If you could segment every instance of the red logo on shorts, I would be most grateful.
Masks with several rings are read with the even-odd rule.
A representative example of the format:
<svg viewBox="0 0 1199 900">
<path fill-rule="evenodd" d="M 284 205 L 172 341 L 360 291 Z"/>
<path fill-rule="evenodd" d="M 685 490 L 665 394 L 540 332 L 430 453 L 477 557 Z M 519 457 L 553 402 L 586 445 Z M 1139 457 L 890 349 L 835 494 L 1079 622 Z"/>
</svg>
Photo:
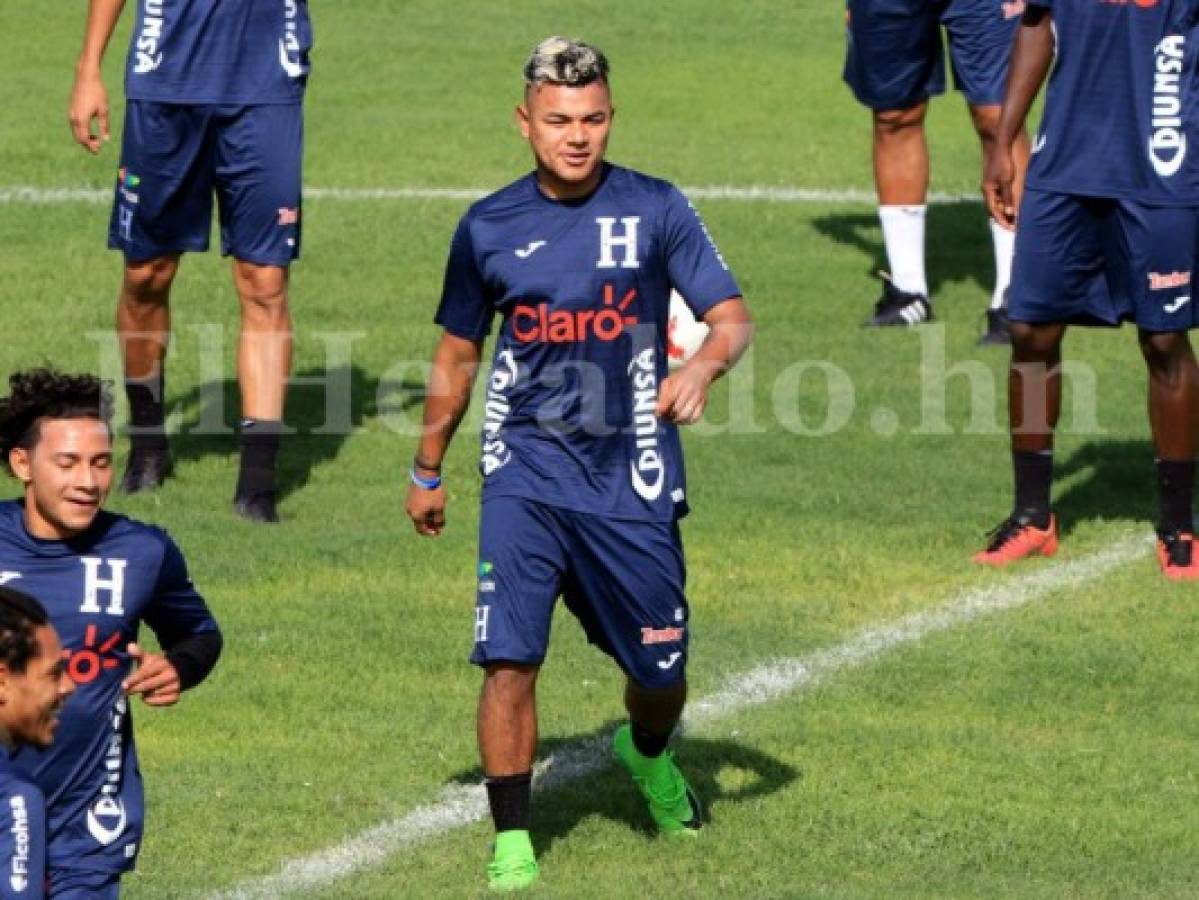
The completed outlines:
<svg viewBox="0 0 1199 900">
<path fill-rule="evenodd" d="M 1149 287 L 1153 291 L 1173 289 L 1190 285 L 1192 276 L 1190 271 L 1177 271 L 1168 273 L 1160 273 L 1152 272 L 1148 273 Z"/>
<path fill-rule="evenodd" d="M 649 627 L 641 628 L 642 644 L 647 645 L 671 643 L 683 640 L 684 634 L 684 629 L 680 627 L 669 627 L 661 629 L 656 629 Z"/>
<path fill-rule="evenodd" d="M 280 226 L 289 226 L 298 224 L 300 216 L 300 212 L 298 208 L 285 208 L 278 208 L 278 221 Z"/>
</svg>

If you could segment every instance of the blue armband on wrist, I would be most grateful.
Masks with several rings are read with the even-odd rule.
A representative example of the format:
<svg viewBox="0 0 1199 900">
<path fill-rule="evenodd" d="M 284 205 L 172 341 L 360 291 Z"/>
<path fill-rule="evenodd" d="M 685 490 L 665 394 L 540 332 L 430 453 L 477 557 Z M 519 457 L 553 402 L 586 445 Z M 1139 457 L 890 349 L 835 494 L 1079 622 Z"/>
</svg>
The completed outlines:
<svg viewBox="0 0 1199 900">
<path fill-rule="evenodd" d="M 414 468 L 410 468 L 410 479 L 412 484 L 426 490 L 434 490 L 442 486 L 442 479 L 439 474 L 431 478 L 426 478 L 418 474 Z"/>
</svg>

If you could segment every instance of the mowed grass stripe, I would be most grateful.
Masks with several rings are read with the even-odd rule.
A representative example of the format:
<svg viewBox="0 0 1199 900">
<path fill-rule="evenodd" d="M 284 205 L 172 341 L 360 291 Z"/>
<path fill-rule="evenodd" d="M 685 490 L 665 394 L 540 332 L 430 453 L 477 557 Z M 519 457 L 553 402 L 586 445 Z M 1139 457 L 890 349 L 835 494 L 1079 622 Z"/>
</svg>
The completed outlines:
<svg viewBox="0 0 1199 900">
<path fill-rule="evenodd" d="M 689 705 L 684 727 L 701 732 L 707 726 L 761 704 L 776 701 L 844 671 L 864 666 L 893 650 L 916 643 L 933 634 L 964 626 L 988 616 L 1023 606 L 1056 592 L 1086 585 L 1145 554 L 1151 543 L 1141 534 L 1124 536 L 1100 551 L 1079 559 L 1052 564 L 1027 574 L 959 592 L 931 608 L 857 632 L 843 643 L 801 657 L 770 660 L 728 679 L 726 687 Z M 210 894 L 208 900 L 253 900 L 278 897 L 326 886 L 423 841 L 484 819 L 487 813 L 486 795 L 480 785 L 445 787 L 435 801 L 365 831 L 329 849 L 285 862 L 275 875 L 249 881 L 229 891 Z M 539 762 L 534 783 L 540 792 L 585 778 L 610 764 L 608 733 L 575 744 Z"/>
<path fill-rule="evenodd" d="M 694 199 L 784 203 L 873 205 L 878 201 L 874 191 L 851 188 L 813 188 L 790 186 L 749 185 L 705 185 L 681 187 L 682 192 Z M 307 187 L 304 191 L 304 199 L 361 202 L 420 200 L 477 200 L 493 189 L 421 186 L 388 188 Z M 0 187 L 0 205 L 54 205 L 76 203 L 109 203 L 112 198 L 112 190 L 81 187 L 46 188 L 31 186 Z M 975 194 L 931 192 L 927 200 L 933 204 L 981 203 L 981 198 Z"/>
</svg>

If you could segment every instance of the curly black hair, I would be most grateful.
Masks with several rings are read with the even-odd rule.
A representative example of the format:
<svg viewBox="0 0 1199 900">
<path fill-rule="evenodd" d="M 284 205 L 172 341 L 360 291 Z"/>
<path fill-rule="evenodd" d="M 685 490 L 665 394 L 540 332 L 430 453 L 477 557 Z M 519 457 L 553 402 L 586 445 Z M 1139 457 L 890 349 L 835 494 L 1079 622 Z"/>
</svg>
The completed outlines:
<svg viewBox="0 0 1199 900">
<path fill-rule="evenodd" d="M 0 399 L 0 455 L 11 473 L 8 454 L 16 447 L 31 449 L 39 438 L 39 423 L 46 418 L 96 418 L 108 425 L 113 407 L 110 383 L 90 374 L 66 374 L 51 368 L 38 368 L 13 374 L 9 376 L 10 395 Z"/>
<path fill-rule="evenodd" d="M 0 661 L 11 673 L 20 674 L 25 671 L 30 660 L 37 656 L 38 650 L 35 632 L 40 627 L 48 624 L 48 615 L 41 603 L 30 595 L 5 586 L 0 586 Z"/>
</svg>

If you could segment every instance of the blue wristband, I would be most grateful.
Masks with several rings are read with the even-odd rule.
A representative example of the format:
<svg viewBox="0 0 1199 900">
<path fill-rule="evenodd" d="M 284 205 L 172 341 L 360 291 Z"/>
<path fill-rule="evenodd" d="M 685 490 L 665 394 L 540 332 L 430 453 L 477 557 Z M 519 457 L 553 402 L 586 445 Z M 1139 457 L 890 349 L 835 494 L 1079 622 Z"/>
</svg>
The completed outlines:
<svg viewBox="0 0 1199 900">
<path fill-rule="evenodd" d="M 410 468 L 410 479 L 412 484 L 426 490 L 435 490 L 442 486 L 442 479 L 439 474 L 431 478 L 426 478 L 418 474 L 414 468 Z"/>
</svg>

